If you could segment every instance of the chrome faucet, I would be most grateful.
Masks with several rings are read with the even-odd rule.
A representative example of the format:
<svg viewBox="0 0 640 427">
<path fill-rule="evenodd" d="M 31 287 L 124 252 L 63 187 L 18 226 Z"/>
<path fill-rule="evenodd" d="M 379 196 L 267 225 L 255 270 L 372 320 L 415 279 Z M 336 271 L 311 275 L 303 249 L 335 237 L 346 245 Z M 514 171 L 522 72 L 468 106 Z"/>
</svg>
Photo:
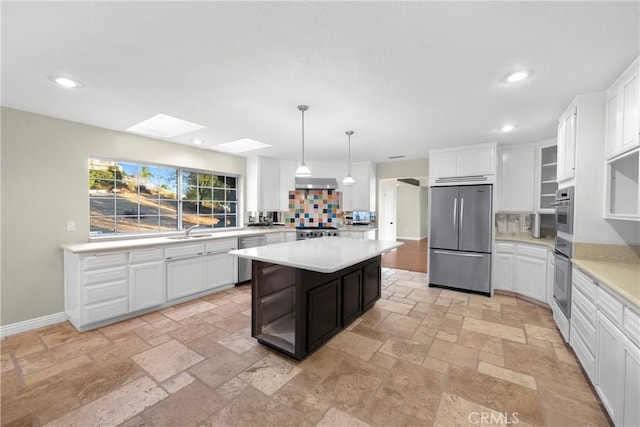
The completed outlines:
<svg viewBox="0 0 640 427">
<path fill-rule="evenodd" d="M 196 228 L 199 227 L 199 224 L 196 224 L 188 228 L 184 231 L 184 234 L 185 238 L 189 236 L 190 232 Z"/>
</svg>

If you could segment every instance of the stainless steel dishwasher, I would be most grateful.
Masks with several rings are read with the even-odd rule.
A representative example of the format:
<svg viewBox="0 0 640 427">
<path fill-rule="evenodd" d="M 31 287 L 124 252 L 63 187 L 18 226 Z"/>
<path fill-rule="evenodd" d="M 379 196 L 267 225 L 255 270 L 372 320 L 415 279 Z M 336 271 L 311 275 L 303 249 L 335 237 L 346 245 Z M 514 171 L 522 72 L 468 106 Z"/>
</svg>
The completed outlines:
<svg viewBox="0 0 640 427">
<path fill-rule="evenodd" d="M 266 235 L 253 235 L 255 236 L 240 237 L 238 240 L 238 248 L 242 249 L 263 246 L 267 243 Z M 238 263 L 238 281 L 239 283 L 251 280 L 252 274 L 252 264 L 250 259 L 239 258 Z"/>
</svg>

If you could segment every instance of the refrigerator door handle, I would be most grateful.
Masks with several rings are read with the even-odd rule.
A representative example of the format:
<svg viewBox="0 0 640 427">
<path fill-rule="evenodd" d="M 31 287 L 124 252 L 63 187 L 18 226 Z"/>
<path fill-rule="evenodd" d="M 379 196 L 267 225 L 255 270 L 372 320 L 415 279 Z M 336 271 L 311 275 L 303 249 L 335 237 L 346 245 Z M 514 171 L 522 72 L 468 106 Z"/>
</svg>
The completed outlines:
<svg viewBox="0 0 640 427">
<path fill-rule="evenodd" d="M 454 198 L 453 216 L 453 222 L 454 230 L 455 230 L 457 222 L 457 198 Z"/>
<path fill-rule="evenodd" d="M 450 255 L 468 257 L 474 257 L 481 258 L 485 256 L 487 254 L 472 254 L 468 253 L 452 252 L 441 251 L 437 250 L 433 250 L 433 253 L 437 254 L 446 255 Z"/>
<path fill-rule="evenodd" d="M 460 217 L 460 222 L 459 226 L 462 230 L 463 225 L 464 211 L 464 198 L 461 197 Z"/>
</svg>

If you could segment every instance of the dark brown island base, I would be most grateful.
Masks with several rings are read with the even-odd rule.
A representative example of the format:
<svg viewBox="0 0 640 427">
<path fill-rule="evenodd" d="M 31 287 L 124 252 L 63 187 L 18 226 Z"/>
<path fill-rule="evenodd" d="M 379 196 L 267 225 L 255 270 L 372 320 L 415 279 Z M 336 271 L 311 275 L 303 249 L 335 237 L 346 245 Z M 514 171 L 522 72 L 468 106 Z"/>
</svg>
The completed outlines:
<svg viewBox="0 0 640 427">
<path fill-rule="evenodd" d="M 261 343 L 297 360 L 303 359 L 373 306 L 381 296 L 381 254 L 393 250 L 402 245 L 402 242 L 332 237 L 318 238 L 231 251 L 230 254 L 252 260 L 252 335 Z"/>
<path fill-rule="evenodd" d="M 381 295 L 381 258 L 379 255 L 371 259 L 332 273 L 324 273 L 253 260 L 252 291 L 252 335 L 261 343 L 297 360 L 301 360 L 351 323 L 364 312 L 371 308 Z"/>
</svg>

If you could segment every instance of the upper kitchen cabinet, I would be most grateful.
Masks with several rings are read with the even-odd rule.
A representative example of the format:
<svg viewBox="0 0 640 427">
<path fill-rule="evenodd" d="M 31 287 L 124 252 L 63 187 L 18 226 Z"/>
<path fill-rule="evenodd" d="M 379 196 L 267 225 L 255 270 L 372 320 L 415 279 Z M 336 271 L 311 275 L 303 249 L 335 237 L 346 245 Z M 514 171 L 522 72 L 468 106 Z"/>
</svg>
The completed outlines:
<svg viewBox="0 0 640 427">
<path fill-rule="evenodd" d="M 558 183 L 570 180 L 574 178 L 575 174 L 577 131 L 577 116 L 578 114 L 576 102 L 574 101 L 559 118 L 557 146 L 557 179 Z"/>
<path fill-rule="evenodd" d="M 280 162 L 279 160 L 255 156 L 247 157 L 246 207 L 246 211 L 276 211 L 280 210 Z"/>
<path fill-rule="evenodd" d="M 606 157 L 610 159 L 639 146 L 640 118 L 640 111 L 639 59 L 636 59 L 622 74 L 607 91 L 606 148 Z"/>
<path fill-rule="evenodd" d="M 639 62 L 638 58 L 622 74 L 607 91 L 606 118 L 606 169 L 605 208 L 604 217 L 610 219 L 632 220 L 636 221 L 640 220 L 640 208 L 639 204 L 640 196 L 639 184 L 640 176 L 639 168 L 640 162 L 639 155 L 640 107 Z"/>
<path fill-rule="evenodd" d="M 557 149 L 556 140 L 552 139 L 539 144 L 536 151 L 536 186 L 535 188 L 536 212 L 544 214 L 554 214 L 554 207 L 552 204 L 555 200 L 555 195 L 558 188 L 557 177 Z"/>
<path fill-rule="evenodd" d="M 429 150 L 429 159 L 430 185 L 449 185 L 453 183 L 492 183 L 495 181 L 496 169 L 496 149 L 497 143 L 481 144 L 442 149 Z"/>
<path fill-rule="evenodd" d="M 498 151 L 499 164 L 498 173 L 498 205 L 497 212 L 533 212 L 534 203 L 534 181 L 535 147 L 530 145 L 521 146 L 502 148 Z"/>
<path fill-rule="evenodd" d="M 376 211 L 376 170 L 375 163 L 369 162 L 356 162 L 351 164 L 351 173 L 355 181 L 355 185 L 348 187 L 343 187 L 341 183 L 342 179 L 337 179 L 340 184 L 340 188 L 343 192 L 343 197 L 341 210 L 346 211 Z"/>
</svg>

